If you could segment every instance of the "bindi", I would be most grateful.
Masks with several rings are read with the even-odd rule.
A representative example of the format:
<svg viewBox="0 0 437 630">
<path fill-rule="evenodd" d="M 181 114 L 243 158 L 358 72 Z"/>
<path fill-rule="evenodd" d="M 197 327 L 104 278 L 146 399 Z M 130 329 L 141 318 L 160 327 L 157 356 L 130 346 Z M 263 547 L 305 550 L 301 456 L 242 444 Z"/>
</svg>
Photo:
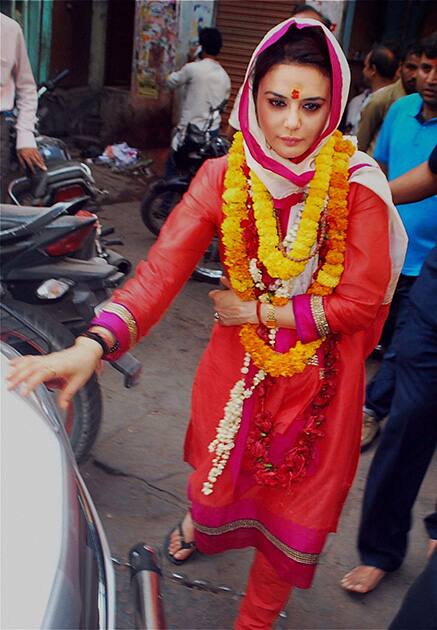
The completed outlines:
<svg viewBox="0 0 437 630">
<path fill-rule="evenodd" d="M 299 89 L 293 89 L 291 93 L 291 97 L 294 101 L 295 100 L 299 99 L 301 94 Z"/>
</svg>

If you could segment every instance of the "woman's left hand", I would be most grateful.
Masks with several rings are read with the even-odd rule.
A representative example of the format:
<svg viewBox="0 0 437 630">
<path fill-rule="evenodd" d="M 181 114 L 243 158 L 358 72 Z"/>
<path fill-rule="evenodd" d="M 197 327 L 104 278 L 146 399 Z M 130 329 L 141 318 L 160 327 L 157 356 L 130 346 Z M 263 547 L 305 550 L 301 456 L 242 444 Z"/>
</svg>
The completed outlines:
<svg viewBox="0 0 437 630">
<path fill-rule="evenodd" d="M 248 323 L 256 324 L 258 321 L 256 309 L 256 301 L 242 301 L 233 290 L 227 278 L 222 277 L 221 282 L 226 289 L 224 290 L 213 290 L 208 294 L 214 305 L 214 309 L 218 316 L 218 320 L 221 325 L 228 326 L 236 326 Z"/>
</svg>

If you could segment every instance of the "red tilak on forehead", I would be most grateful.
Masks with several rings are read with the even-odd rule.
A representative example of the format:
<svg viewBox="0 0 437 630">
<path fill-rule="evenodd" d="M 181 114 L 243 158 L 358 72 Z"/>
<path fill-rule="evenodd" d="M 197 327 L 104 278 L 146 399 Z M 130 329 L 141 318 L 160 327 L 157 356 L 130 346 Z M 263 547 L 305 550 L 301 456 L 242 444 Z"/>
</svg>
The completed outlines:
<svg viewBox="0 0 437 630">
<path fill-rule="evenodd" d="M 294 100 L 296 100 L 300 98 L 300 90 L 296 89 L 293 89 L 291 94 L 291 98 Z"/>
</svg>

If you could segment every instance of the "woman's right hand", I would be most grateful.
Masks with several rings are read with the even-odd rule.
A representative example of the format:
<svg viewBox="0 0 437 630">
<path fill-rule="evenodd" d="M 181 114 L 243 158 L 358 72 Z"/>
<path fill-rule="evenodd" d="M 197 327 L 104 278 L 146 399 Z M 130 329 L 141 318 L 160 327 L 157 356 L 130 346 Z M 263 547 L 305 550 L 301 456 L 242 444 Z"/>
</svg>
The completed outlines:
<svg viewBox="0 0 437 630">
<path fill-rule="evenodd" d="M 84 385 L 99 367 L 101 357 L 103 352 L 101 346 L 93 340 L 83 337 L 78 337 L 73 347 L 64 350 L 41 356 L 28 356 L 18 357 L 10 361 L 10 372 L 7 377 L 8 389 L 14 389 L 22 384 L 22 395 L 27 395 L 31 392 L 40 384 L 54 379 L 62 379 L 65 384 L 59 395 L 58 402 L 61 408 L 66 409 L 77 391 Z"/>
</svg>

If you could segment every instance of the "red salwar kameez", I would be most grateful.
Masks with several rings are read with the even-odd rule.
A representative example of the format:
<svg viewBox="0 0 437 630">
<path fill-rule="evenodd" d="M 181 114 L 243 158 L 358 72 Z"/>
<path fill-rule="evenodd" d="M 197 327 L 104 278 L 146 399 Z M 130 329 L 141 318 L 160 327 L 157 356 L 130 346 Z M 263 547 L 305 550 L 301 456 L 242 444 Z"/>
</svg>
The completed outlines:
<svg viewBox="0 0 437 630">
<path fill-rule="evenodd" d="M 379 339 L 390 301 L 390 287 L 394 286 L 404 256 L 405 238 L 391 201 L 386 181 L 375 163 L 363 154 L 356 153 L 350 165 L 349 210 L 344 269 L 339 285 L 322 302 L 330 339 L 335 338 L 336 376 L 330 386 L 335 392 L 324 412 L 325 419 L 305 464 L 306 474 L 286 487 L 257 484 L 247 446 L 260 404 L 273 420 L 273 438 L 270 449 L 271 462 L 278 465 L 307 429 L 301 417 L 317 397 L 328 363 L 324 343 L 302 373 L 289 377 L 268 378 L 244 403 L 241 423 L 230 458 L 210 495 L 201 493 L 215 456 L 208 451 L 235 383 L 240 379 L 245 351 L 239 338 L 240 326 L 213 325 L 211 338 L 198 367 L 193 386 L 191 416 L 185 442 L 184 458 L 193 467 L 188 486 L 197 547 L 206 554 L 251 546 L 257 550 L 237 625 L 239 629 L 269 628 L 286 601 L 291 587 L 309 588 L 328 533 L 335 531 L 343 504 L 354 477 L 359 454 L 365 376 L 364 361 Z M 261 178 L 271 194 L 284 237 L 290 213 L 297 212 L 296 203 L 312 176 L 314 160 L 321 142 L 337 128 L 347 100 L 349 77 L 346 59 L 332 34 L 314 20 L 290 20 L 276 27 L 265 37 L 253 55 L 243 88 L 240 112 L 247 164 Z M 257 55 L 292 28 L 320 27 L 326 38 L 332 65 L 332 110 L 324 132 L 302 159 L 288 162 L 269 152 L 258 125 L 252 101 L 250 77 Z M 147 260 L 138 265 L 135 276 L 113 295 L 114 309 L 94 321 L 113 330 L 120 342 L 120 353 L 127 349 L 129 334 L 115 320 L 123 310 L 132 342 L 143 336 L 158 322 L 192 272 L 216 231 L 221 238 L 222 204 L 227 157 L 205 162 L 178 206 L 171 213 L 156 244 L 151 248 Z M 321 328 L 315 325 L 303 294 L 291 298 L 297 329 L 278 329 L 275 349 L 285 353 L 298 339 L 305 343 L 319 338 Z M 247 378 L 254 376 L 252 365 Z"/>
<path fill-rule="evenodd" d="M 244 353 L 239 337 L 239 328 L 214 325 L 210 341 L 202 357 L 194 380 L 191 417 L 185 443 L 185 460 L 195 468 L 189 480 L 188 492 L 196 529 L 196 542 L 200 550 L 209 554 L 235 548 L 253 546 L 264 554 L 284 581 L 304 589 L 310 586 L 319 555 L 329 532 L 335 531 L 342 506 L 353 479 L 358 460 L 364 390 L 364 361 L 378 339 L 387 309 L 382 303 L 390 277 L 390 266 L 387 211 L 381 199 L 363 186 L 351 184 L 349 199 L 350 210 L 345 267 L 341 282 L 333 294 L 324 298 L 326 318 L 333 333 L 338 333 L 338 372 L 335 396 L 328 408 L 324 434 L 317 442 L 315 457 L 305 478 L 295 483 L 290 491 L 255 484 L 250 468 L 245 465 L 244 444 L 256 404 L 256 393 L 246 404 L 245 417 L 231 458 L 212 495 L 206 496 L 201 493 L 202 484 L 207 478 L 212 459 L 207 447 L 213 439 L 231 389 L 239 377 Z M 169 217 L 156 244 L 150 250 L 147 261 L 139 263 L 135 277 L 114 294 L 114 302 L 124 305 L 135 318 L 141 337 L 158 321 L 190 275 L 199 258 L 222 221 L 221 200 L 227 157 L 207 162 L 199 172 L 182 201 Z M 277 459 L 291 447 L 301 427 L 294 426 L 294 421 L 313 398 L 319 386 L 321 366 L 308 365 L 303 373 L 288 378 L 279 376 L 268 390 L 266 405 L 274 417 L 276 438 L 272 446 L 273 456 Z M 285 352 L 296 338 L 296 331 L 282 330 Z"/>
</svg>

